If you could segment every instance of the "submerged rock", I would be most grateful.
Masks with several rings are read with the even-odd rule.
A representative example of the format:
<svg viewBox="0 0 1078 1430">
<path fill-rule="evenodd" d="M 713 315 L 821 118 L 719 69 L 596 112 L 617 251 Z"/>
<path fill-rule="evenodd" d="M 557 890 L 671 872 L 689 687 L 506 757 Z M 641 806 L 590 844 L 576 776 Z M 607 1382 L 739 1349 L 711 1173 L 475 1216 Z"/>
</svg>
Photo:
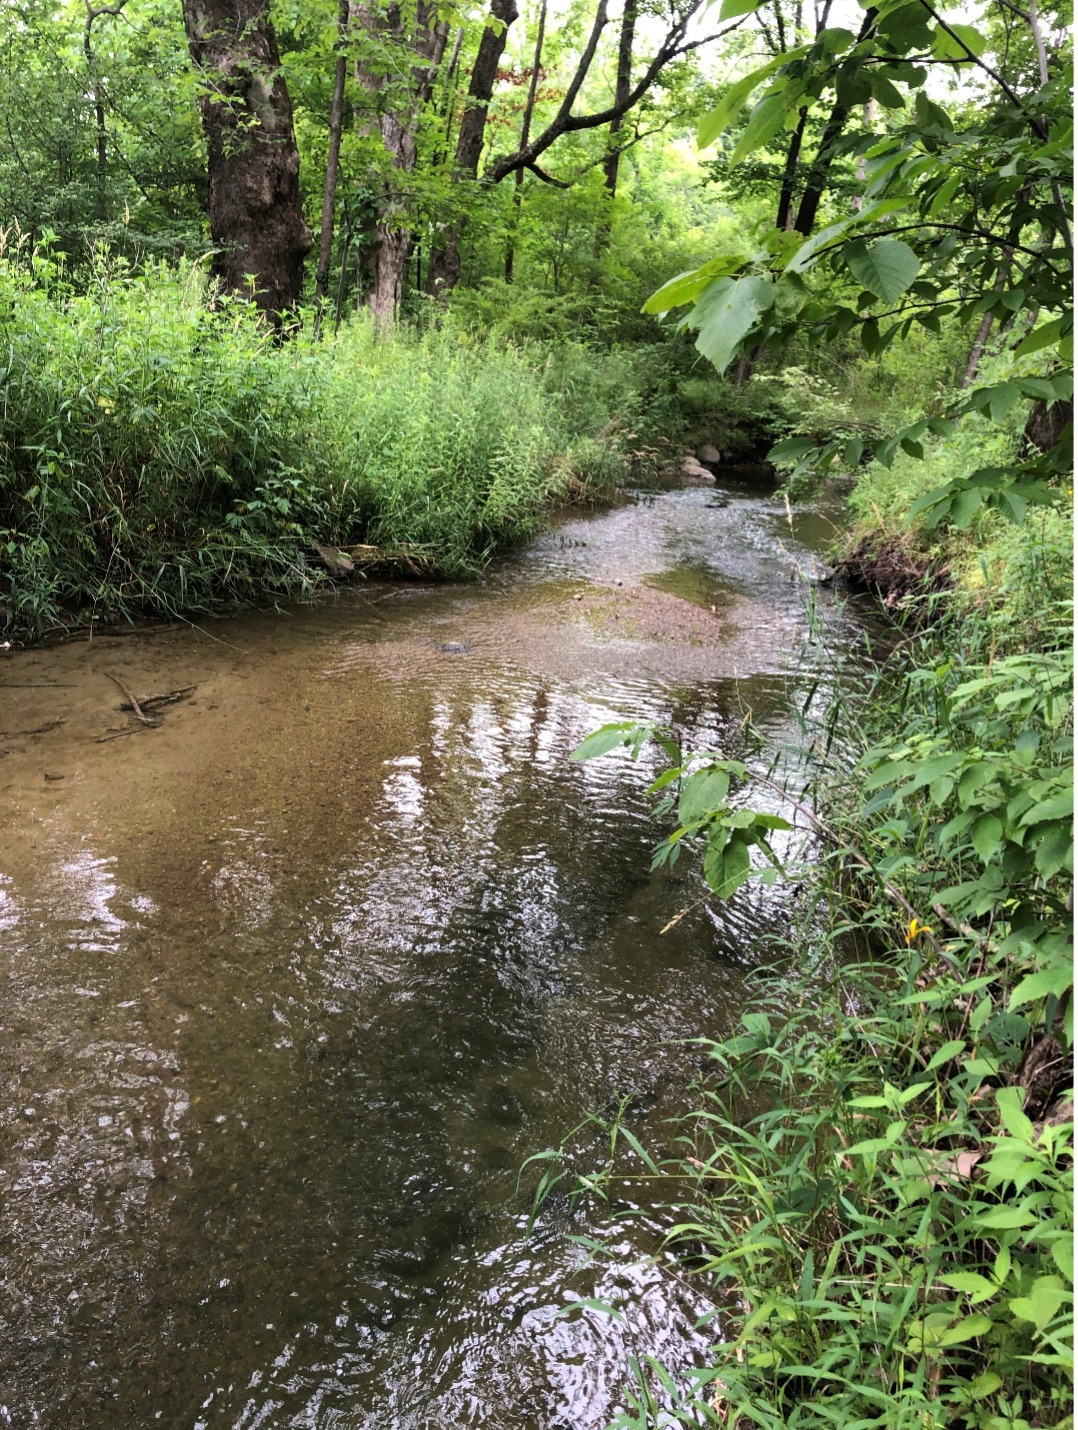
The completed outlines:
<svg viewBox="0 0 1078 1430">
<path fill-rule="evenodd" d="M 698 462 L 695 458 L 687 457 L 681 466 L 680 475 L 685 480 L 702 484 L 715 484 L 715 475 Z"/>
<path fill-rule="evenodd" d="M 796 563 L 794 567 L 793 578 L 798 578 L 810 584 L 824 586 L 832 584 L 836 575 L 836 569 L 825 565 L 811 557 L 804 561 Z"/>
<path fill-rule="evenodd" d="M 439 648 L 445 653 L 458 654 L 467 653 L 471 648 L 469 644 L 455 641 L 449 641 L 441 644 Z"/>
</svg>

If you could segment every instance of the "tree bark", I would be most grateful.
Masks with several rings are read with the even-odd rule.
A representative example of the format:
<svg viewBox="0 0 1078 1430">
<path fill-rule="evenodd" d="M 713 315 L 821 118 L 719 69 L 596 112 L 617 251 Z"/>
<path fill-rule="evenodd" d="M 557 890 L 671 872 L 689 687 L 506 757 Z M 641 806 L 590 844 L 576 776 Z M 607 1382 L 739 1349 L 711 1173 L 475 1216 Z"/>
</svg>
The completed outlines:
<svg viewBox="0 0 1078 1430">
<path fill-rule="evenodd" d="M 527 147 L 540 75 L 547 13 L 547 0 L 541 0 L 531 75 L 522 118 L 520 148 Z M 517 169 L 514 178 L 513 207 L 507 244 L 504 267 L 504 276 L 507 284 L 512 283 L 514 274 L 516 236 L 522 202 L 523 169 Z"/>
<path fill-rule="evenodd" d="M 615 89 L 615 106 L 620 110 L 611 121 L 609 131 L 609 152 L 604 162 L 604 180 L 606 188 L 612 199 L 616 195 L 620 154 L 617 144 L 617 137 L 623 122 L 623 108 L 627 103 L 631 91 L 632 55 L 638 9 L 638 0 L 625 0 L 618 50 Z M 526 147 L 526 139 L 520 147 Z"/>
<path fill-rule="evenodd" d="M 329 148 L 323 198 L 316 279 L 316 331 L 321 325 L 321 317 L 328 285 L 334 234 L 335 199 L 338 179 L 343 120 L 344 98 L 348 59 L 346 48 L 348 26 L 350 11 L 349 0 L 340 0 L 338 19 L 337 58 L 335 68 L 330 120 Z"/>
<path fill-rule="evenodd" d="M 92 48 L 92 30 L 95 21 L 104 16 L 119 16 L 123 10 L 128 0 L 120 0 L 95 7 L 91 0 L 85 0 L 86 17 L 83 28 L 83 50 L 86 63 L 90 97 L 94 108 L 96 139 L 96 218 L 103 223 L 108 219 L 107 191 L 108 143 L 102 83 Z"/>
<path fill-rule="evenodd" d="M 491 0 L 490 13 L 497 24 L 485 26 L 471 75 L 467 99 L 458 136 L 454 168 L 458 179 L 474 180 L 477 176 L 489 106 L 497 76 L 498 67 L 506 45 L 509 27 L 518 17 L 516 0 Z M 454 288 L 460 276 L 460 246 L 463 224 L 458 220 L 447 225 L 440 246 L 432 249 L 428 264 L 427 289 L 433 296 L 444 297 Z"/>
<path fill-rule="evenodd" d="M 416 122 L 420 106 L 429 98 L 448 38 L 448 21 L 436 19 L 436 0 L 420 0 L 416 7 L 414 34 L 408 37 L 400 4 L 392 4 L 384 17 L 376 16 L 364 5 L 356 5 L 356 13 L 368 29 L 385 30 L 394 41 L 410 48 L 414 59 L 406 92 L 380 116 L 381 139 L 395 174 L 401 176 L 386 195 L 381 212 L 369 227 L 361 263 L 366 271 L 366 302 L 379 329 L 392 326 L 398 314 L 411 246 L 410 218 L 411 207 L 403 178 L 414 170 L 417 154 Z M 385 77 L 359 73 L 360 80 L 369 91 L 384 89 Z"/>
<path fill-rule="evenodd" d="M 788 146 L 780 192 L 776 218 L 776 227 L 783 230 L 791 230 L 794 224 L 794 214 L 793 197 L 803 138 L 808 116 L 808 107 L 802 107 L 799 112 L 798 124 L 792 134 Z"/>
<path fill-rule="evenodd" d="M 303 217 L 299 184 L 299 162 L 290 103 L 266 0 L 183 0 L 183 13 L 192 59 L 204 82 L 199 103 L 208 144 L 211 234 L 216 251 L 212 270 L 226 290 L 249 294 L 277 326 L 282 313 L 296 305 L 301 297 L 304 260 L 313 243 Z"/>
<path fill-rule="evenodd" d="M 959 385 L 961 390 L 966 390 L 971 386 L 977 374 L 993 325 L 993 316 L 990 311 L 985 313 L 979 326 Z M 993 292 L 998 293 L 1002 291 L 1008 279 L 1014 250 L 1008 245 L 1002 249 L 1001 260 L 993 286 Z"/>
<path fill-rule="evenodd" d="M 845 128 L 848 117 L 848 107 L 836 99 L 821 138 L 820 144 L 806 179 L 806 185 L 793 225 L 793 230 L 806 237 L 810 235 L 815 225 L 818 209 L 827 185 L 834 156 L 834 149 Z M 878 12 L 871 7 L 865 14 L 857 40 L 862 41 L 873 31 Z"/>
</svg>

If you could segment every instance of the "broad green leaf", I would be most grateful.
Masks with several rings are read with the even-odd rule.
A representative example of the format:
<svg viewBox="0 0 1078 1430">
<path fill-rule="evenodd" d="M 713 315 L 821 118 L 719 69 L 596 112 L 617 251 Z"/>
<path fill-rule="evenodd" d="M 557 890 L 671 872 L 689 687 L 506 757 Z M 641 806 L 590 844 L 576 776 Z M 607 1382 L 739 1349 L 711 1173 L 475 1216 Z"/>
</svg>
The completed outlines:
<svg viewBox="0 0 1078 1430">
<path fill-rule="evenodd" d="M 603 755 L 623 745 L 630 743 L 632 734 L 638 727 L 629 722 L 604 725 L 588 736 L 570 755 L 572 761 L 583 761 Z"/>
<path fill-rule="evenodd" d="M 970 1394 L 973 1399 L 982 1399 L 993 1393 L 1003 1385 L 1001 1377 L 993 1371 L 986 1371 L 974 1378 L 969 1387 Z"/>
<path fill-rule="evenodd" d="M 1073 863 L 1073 837 L 1070 825 L 1061 825 L 1049 829 L 1039 841 L 1037 845 L 1034 862 L 1038 872 L 1043 878 L 1048 880 Z"/>
<path fill-rule="evenodd" d="M 740 839 L 733 839 L 723 847 L 709 844 L 704 857 L 704 873 L 709 885 L 719 898 L 728 899 L 751 875 L 751 863 L 748 847 Z"/>
<path fill-rule="evenodd" d="M 726 255 L 709 261 L 696 270 L 688 271 L 670 280 L 649 297 L 641 311 L 648 314 L 658 314 L 688 303 L 695 303 L 708 285 L 718 277 L 731 274 L 745 262 L 740 255 Z"/>
<path fill-rule="evenodd" d="M 901 93 L 890 80 L 877 72 L 872 72 L 869 77 L 873 97 L 886 109 L 895 110 L 905 108 L 905 99 Z"/>
<path fill-rule="evenodd" d="M 781 65 L 790 61 L 792 53 L 775 56 L 771 61 L 738 80 L 724 93 L 717 107 L 701 120 L 697 134 L 697 143 L 700 150 L 709 147 L 719 135 L 725 131 L 747 101 L 752 92 Z M 756 4 L 749 5 L 745 0 L 746 8 L 744 13 L 757 8 Z"/>
<path fill-rule="evenodd" d="M 910 246 L 900 240 L 883 239 L 871 245 L 859 243 L 847 245 L 844 255 L 849 270 L 865 289 L 886 302 L 893 302 L 902 296 L 914 281 L 920 269 L 920 261 Z"/>
<path fill-rule="evenodd" d="M 730 157 L 730 164 L 737 164 L 768 142 L 782 129 L 784 120 L 791 106 L 786 92 L 767 94 L 756 104 L 749 117 L 747 124 Z"/>
<path fill-rule="evenodd" d="M 816 441 L 810 438 L 788 438 L 781 441 L 772 446 L 767 455 L 768 461 L 774 463 L 799 461 L 803 457 L 819 449 Z"/>
<path fill-rule="evenodd" d="M 682 825 L 691 824 L 711 814 L 724 803 L 729 790 L 730 780 L 728 773 L 721 770 L 704 770 L 688 776 L 683 782 L 678 811 L 678 819 Z"/>
<path fill-rule="evenodd" d="M 1002 1123 L 1011 1136 L 1021 1142 L 1032 1142 L 1034 1133 L 1033 1124 L 1021 1108 L 1022 1096 L 1022 1089 L 1016 1086 L 1009 1086 L 996 1089 L 996 1098 L 1000 1113 Z"/>
<path fill-rule="evenodd" d="M 971 1219 L 972 1223 L 983 1229 L 992 1230 L 1007 1230 L 1023 1228 L 1036 1223 L 1037 1218 L 1034 1213 L 1023 1207 L 997 1206 L 976 1214 Z"/>
<path fill-rule="evenodd" d="M 966 1317 L 956 1325 L 946 1328 L 939 1337 L 937 1343 L 941 1348 L 962 1344 L 970 1340 L 983 1335 L 992 1328 L 992 1320 L 983 1314 L 973 1314 Z"/>
<path fill-rule="evenodd" d="M 738 17 L 754 12 L 765 0 L 722 0 L 719 17 L 721 21 Z"/>
<path fill-rule="evenodd" d="M 959 174 L 954 174 L 945 180 L 936 192 L 928 208 L 928 217 L 935 218 L 942 212 L 952 200 L 960 185 L 963 177 Z"/>
<path fill-rule="evenodd" d="M 951 21 L 948 26 L 950 34 L 942 28 L 938 28 L 933 36 L 932 53 L 934 58 L 952 60 L 966 59 L 972 61 L 967 51 L 978 57 L 983 53 L 986 46 L 986 38 L 972 26 Z"/>
<path fill-rule="evenodd" d="M 964 1051 L 967 1045 L 962 1039 L 952 1039 L 944 1043 L 937 1051 L 926 1066 L 925 1071 L 930 1072 L 952 1060 L 956 1055 Z"/>
<path fill-rule="evenodd" d="M 986 396 L 988 412 L 994 422 L 1001 422 L 1021 395 L 1021 390 L 1015 383 L 1003 382 L 987 390 Z"/>
<path fill-rule="evenodd" d="M 1066 1234 L 1051 1243 L 1051 1253 L 1054 1260 L 1068 1282 L 1073 1283 L 1074 1278 L 1075 1252 L 1074 1238 L 1073 1234 Z"/>
<path fill-rule="evenodd" d="M 721 277 L 702 294 L 692 318 L 692 325 L 698 329 L 697 347 L 714 365 L 721 374 L 736 353 L 743 338 L 751 331 L 760 315 L 771 304 L 773 293 L 771 284 L 762 277 L 748 276 L 735 280 Z"/>
<path fill-rule="evenodd" d="M 1050 996 L 1061 997 L 1074 986 L 1074 967 L 1068 960 L 1057 963 L 1022 978 L 1015 987 L 1008 1003 L 1008 1010 L 1012 1011 Z"/>
<path fill-rule="evenodd" d="M 986 814 L 975 820 L 970 833 L 971 842 L 984 863 L 988 863 L 999 848 L 1002 840 L 1003 828 L 1001 821 L 994 815 Z"/>
<path fill-rule="evenodd" d="M 1059 341 L 1064 332 L 1064 319 L 1057 318 L 1038 327 L 1023 340 L 1016 350 L 1016 356 L 1024 356 L 1040 350 Z"/>
<path fill-rule="evenodd" d="M 1021 822 L 1024 826 L 1045 822 L 1072 819 L 1074 812 L 1074 801 L 1073 792 L 1054 796 L 1037 804 L 1024 815 Z"/>
<path fill-rule="evenodd" d="M 985 1276 L 972 1272 L 965 1272 L 940 1276 L 942 1283 L 969 1296 L 974 1305 L 998 1293 L 999 1288 Z"/>
<path fill-rule="evenodd" d="M 1062 1304 L 1070 1298 L 1070 1294 L 1057 1276 L 1037 1277 L 1028 1295 L 1011 1299 L 1008 1304 L 1013 1313 L 1019 1318 L 1033 1323 L 1039 1330 L 1043 1330 Z"/>
</svg>

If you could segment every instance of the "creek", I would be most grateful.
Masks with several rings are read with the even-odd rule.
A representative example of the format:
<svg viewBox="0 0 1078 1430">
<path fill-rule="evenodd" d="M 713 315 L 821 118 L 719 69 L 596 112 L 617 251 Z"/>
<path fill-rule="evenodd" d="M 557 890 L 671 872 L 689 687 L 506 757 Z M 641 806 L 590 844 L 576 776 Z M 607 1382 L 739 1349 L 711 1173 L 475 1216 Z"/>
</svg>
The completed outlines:
<svg viewBox="0 0 1078 1430">
<path fill-rule="evenodd" d="M 567 757 L 589 730 L 610 719 L 674 720 L 699 744 L 737 755 L 746 714 L 777 740 L 808 677 L 798 672 L 808 598 L 840 641 L 857 622 L 796 570 L 833 536 L 825 506 L 788 512 L 774 494 L 731 477 L 716 488 L 671 491 L 595 515 L 574 515 L 473 583 L 438 587 L 373 583 L 320 605 L 117 638 L 105 635 L 0 658 L 0 1017 L 0 1426 L 88 1427 L 346 1427 L 350 1430 L 599 1430 L 616 1410 L 630 1354 L 656 1353 L 675 1366 L 702 1363 L 702 1293 L 646 1260 L 648 1223 L 621 1234 L 613 1261 L 593 1264 L 567 1236 L 595 1229 L 558 1201 L 528 1235 L 528 1182 L 516 1191 L 521 1162 L 631 1092 L 638 1135 L 660 1147 L 695 1069 L 690 1039 L 732 1026 L 767 931 L 783 931 L 783 894 L 747 887 L 727 907 L 703 900 L 663 937 L 659 931 L 702 893 L 692 868 L 648 874 L 650 851 L 661 835 L 644 792 L 659 766 L 616 756 L 578 766 Z M 118 682 L 139 695 L 195 687 L 146 729 L 121 709 Z M 605 1295 L 624 1305 L 623 1320 L 567 1304 Z"/>
</svg>

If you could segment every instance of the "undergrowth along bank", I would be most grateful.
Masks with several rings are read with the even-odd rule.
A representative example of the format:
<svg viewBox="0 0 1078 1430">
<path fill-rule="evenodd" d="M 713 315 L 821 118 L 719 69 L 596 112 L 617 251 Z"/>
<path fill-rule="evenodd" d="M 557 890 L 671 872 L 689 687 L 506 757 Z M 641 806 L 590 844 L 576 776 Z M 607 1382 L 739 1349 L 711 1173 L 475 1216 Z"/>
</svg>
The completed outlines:
<svg viewBox="0 0 1078 1430">
<path fill-rule="evenodd" d="M 148 265 L 137 273 L 104 258 L 75 285 L 47 253 L 0 258 L 0 346 L 4 387 L 0 416 L 0 629 L 25 640 L 85 619 L 218 611 L 242 603 L 305 595 L 326 578 L 312 554 L 315 543 L 361 549 L 358 559 L 379 569 L 453 577 L 473 573 L 496 550 L 531 535 L 551 505 L 605 497 L 656 456 L 668 403 L 647 364 L 628 354 L 599 355 L 569 343 L 554 351 L 516 346 L 453 328 L 378 337 L 359 319 L 318 344 L 302 329 L 278 344 L 249 304 L 209 294 L 200 268 Z"/>
<path fill-rule="evenodd" d="M 676 1123 L 671 1155 L 653 1155 L 617 1121 L 609 1129 L 614 1155 L 597 1173 L 575 1176 L 573 1139 L 546 1155 L 540 1197 L 571 1185 L 577 1198 L 654 1203 L 643 1188 L 666 1186 L 667 1261 L 704 1279 L 716 1305 L 711 1363 L 686 1372 L 641 1356 L 617 1426 L 809 1427 L 1012 1430 L 1072 1425 L 1073 1323 L 1073 968 L 1072 959 L 1073 663 L 1069 607 L 1047 604 L 1040 614 L 1038 651 L 999 650 L 999 631 L 975 613 L 909 635 L 880 667 L 860 676 L 844 668 L 841 700 L 805 731 L 801 748 L 814 751 L 786 820 L 751 810 L 758 772 L 706 751 L 683 762 L 668 734 L 635 724 L 605 726 L 580 747 L 581 759 L 657 739 L 675 762 L 653 787 L 675 830 L 658 846 L 657 863 L 696 849 L 710 890 L 727 898 L 750 877 L 794 881 L 804 889 L 788 949 L 730 1035 L 704 1042 L 710 1068 L 697 1089 L 696 1111 Z M 810 825 L 812 855 L 780 864 L 770 841 L 794 817 Z"/>
</svg>

